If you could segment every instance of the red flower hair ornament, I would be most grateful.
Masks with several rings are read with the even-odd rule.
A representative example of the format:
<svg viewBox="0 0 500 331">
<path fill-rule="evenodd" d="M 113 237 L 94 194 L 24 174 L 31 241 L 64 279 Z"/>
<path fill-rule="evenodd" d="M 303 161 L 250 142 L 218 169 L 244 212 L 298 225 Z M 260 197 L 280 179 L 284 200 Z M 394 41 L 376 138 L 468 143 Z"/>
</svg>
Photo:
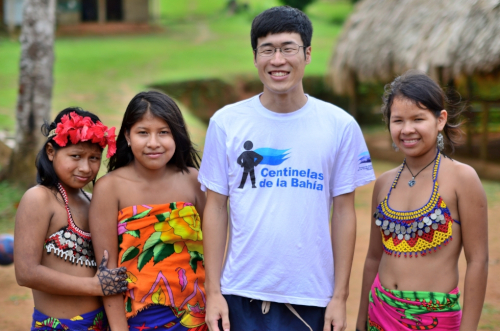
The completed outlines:
<svg viewBox="0 0 500 331">
<path fill-rule="evenodd" d="M 92 143 L 98 143 L 101 148 L 108 146 L 107 159 L 116 153 L 116 142 L 115 127 L 108 128 L 99 121 L 95 123 L 88 117 L 84 117 L 79 115 L 72 111 L 69 115 L 67 114 L 61 118 L 61 122 L 57 124 L 57 127 L 49 132 L 48 138 L 55 137 L 53 140 L 61 147 L 66 147 L 69 138 L 70 143 L 75 144 L 88 141 Z"/>
</svg>

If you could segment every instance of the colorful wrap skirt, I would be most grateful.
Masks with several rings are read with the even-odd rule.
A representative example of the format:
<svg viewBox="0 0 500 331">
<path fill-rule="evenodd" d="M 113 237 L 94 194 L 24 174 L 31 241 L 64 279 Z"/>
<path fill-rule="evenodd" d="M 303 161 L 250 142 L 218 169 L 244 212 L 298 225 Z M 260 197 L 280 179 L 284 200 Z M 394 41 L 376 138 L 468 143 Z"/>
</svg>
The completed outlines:
<svg viewBox="0 0 500 331">
<path fill-rule="evenodd" d="M 128 319 L 129 331 L 143 330 L 145 331 L 150 329 L 156 331 L 168 330 L 169 331 L 207 331 L 207 325 L 203 324 L 194 328 L 189 328 L 181 324 L 181 318 L 177 316 L 177 311 L 172 307 L 161 305 L 151 305 L 146 309 L 141 311 L 135 316 Z"/>
<path fill-rule="evenodd" d="M 176 321 L 167 321 L 166 323 L 174 322 L 189 330 L 206 329 L 205 318 L 205 296 L 204 292 L 205 272 L 203 262 L 203 246 L 200 217 L 192 203 L 174 202 L 169 204 L 153 205 L 140 205 L 127 207 L 119 211 L 118 219 L 119 265 L 127 268 L 128 281 L 128 290 L 125 294 L 125 311 L 127 319 L 149 315 L 148 310 L 153 309 L 162 309 L 154 306 L 165 306 L 165 311 L 176 316 Z M 155 320 L 156 325 L 164 325 Z"/>
<path fill-rule="evenodd" d="M 105 331 L 109 330 L 107 318 L 103 307 L 101 307 L 96 310 L 80 315 L 74 317 L 70 319 L 60 319 L 48 316 L 40 312 L 35 308 L 34 310 L 31 331 L 47 331 L 60 330 L 83 331 L 93 330 L 94 331 Z"/>
<path fill-rule="evenodd" d="M 369 298 L 368 323 L 367 329 L 370 331 L 386 331 L 429 330 L 443 331 L 446 330 L 459 330 L 462 314 L 459 302 L 460 293 L 457 287 L 449 293 L 414 291 L 402 291 L 385 289 L 381 284 L 378 275 L 377 275 L 371 288 Z"/>
</svg>

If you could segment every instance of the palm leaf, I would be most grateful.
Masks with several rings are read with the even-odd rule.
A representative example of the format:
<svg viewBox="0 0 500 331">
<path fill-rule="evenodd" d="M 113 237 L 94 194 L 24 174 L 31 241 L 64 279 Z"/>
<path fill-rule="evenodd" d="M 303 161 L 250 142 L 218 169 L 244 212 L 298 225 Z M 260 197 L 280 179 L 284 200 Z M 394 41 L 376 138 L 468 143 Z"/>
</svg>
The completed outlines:
<svg viewBox="0 0 500 331">
<path fill-rule="evenodd" d="M 170 217 L 170 212 L 167 212 L 163 213 L 155 215 L 159 222 L 163 222 L 168 218 Z"/>
<path fill-rule="evenodd" d="M 148 249 L 150 250 L 145 250 L 139 255 L 138 262 L 138 270 L 141 271 L 144 266 L 150 261 L 153 256 L 154 253 L 152 249 Z"/>
<path fill-rule="evenodd" d="M 156 245 L 157 243 L 161 242 L 161 232 L 154 232 L 146 241 L 143 248 L 143 251 L 145 251 Z"/>
<path fill-rule="evenodd" d="M 153 248 L 154 254 L 154 264 L 156 264 L 160 262 L 171 255 L 175 252 L 173 244 L 169 244 L 161 243 L 157 245 Z"/>
<path fill-rule="evenodd" d="M 196 273 L 197 269 L 197 262 L 199 261 L 203 261 L 203 254 L 201 254 L 195 251 L 191 251 L 189 252 L 190 256 L 190 259 L 189 263 L 193 271 Z"/>
<path fill-rule="evenodd" d="M 136 238 L 140 238 L 140 231 L 138 230 L 131 230 L 124 233 L 127 234 L 131 235 Z"/>
<path fill-rule="evenodd" d="M 132 221 L 138 219 L 142 218 L 148 215 L 148 214 L 151 210 L 152 209 L 148 209 L 136 215 L 121 221 L 118 223 L 124 223 Z"/>
<path fill-rule="evenodd" d="M 121 259 L 121 263 L 128 261 L 134 258 L 138 255 L 140 251 L 138 247 L 132 246 L 133 247 L 129 247 L 123 254 Z"/>
</svg>

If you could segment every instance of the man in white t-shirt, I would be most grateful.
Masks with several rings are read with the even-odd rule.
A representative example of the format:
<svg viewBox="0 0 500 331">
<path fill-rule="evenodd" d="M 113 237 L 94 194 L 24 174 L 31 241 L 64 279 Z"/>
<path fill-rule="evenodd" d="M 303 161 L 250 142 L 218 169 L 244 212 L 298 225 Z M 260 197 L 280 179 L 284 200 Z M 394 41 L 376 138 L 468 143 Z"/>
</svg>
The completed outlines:
<svg viewBox="0 0 500 331">
<path fill-rule="evenodd" d="M 210 330 L 332 330 L 344 330 L 346 326 L 346 302 L 355 241 L 356 221 L 354 206 L 354 188 L 374 180 L 372 165 L 360 128 L 354 119 L 342 109 L 304 94 L 302 83 L 305 67 L 311 60 L 312 24 L 305 14 L 294 8 L 283 6 L 269 9 L 257 16 L 252 23 L 251 41 L 254 52 L 254 63 L 264 87 L 262 93 L 254 97 L 222 108 L 211 119 L 207 134 L 199 180 L 208 195 L 203 222 L 206 281 L 206 320 Z M 224 260 L 229 223 L 229 240 Z"/>
</svg>

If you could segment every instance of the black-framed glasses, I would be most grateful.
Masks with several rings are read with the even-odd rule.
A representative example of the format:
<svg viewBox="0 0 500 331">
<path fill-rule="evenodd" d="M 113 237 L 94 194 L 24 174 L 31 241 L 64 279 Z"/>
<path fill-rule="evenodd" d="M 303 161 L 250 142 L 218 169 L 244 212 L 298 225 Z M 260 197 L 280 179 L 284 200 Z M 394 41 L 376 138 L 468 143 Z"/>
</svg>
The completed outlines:
<svg viewBox="0 0 500 331">
<path fill-rule="evenodd" d="M 280 50 L 281 54 L 285 57 L 296 55 L 299 51 L 301 47 L 306 47 L 293 43 L 289 43 L 280 47 L 275 47 L 272 45 L 266 45 L 260 46 L 253 50 L 260 56 L 263 57 L 269 57 L 273 56 L 278 49 Z"/>
</svg>

